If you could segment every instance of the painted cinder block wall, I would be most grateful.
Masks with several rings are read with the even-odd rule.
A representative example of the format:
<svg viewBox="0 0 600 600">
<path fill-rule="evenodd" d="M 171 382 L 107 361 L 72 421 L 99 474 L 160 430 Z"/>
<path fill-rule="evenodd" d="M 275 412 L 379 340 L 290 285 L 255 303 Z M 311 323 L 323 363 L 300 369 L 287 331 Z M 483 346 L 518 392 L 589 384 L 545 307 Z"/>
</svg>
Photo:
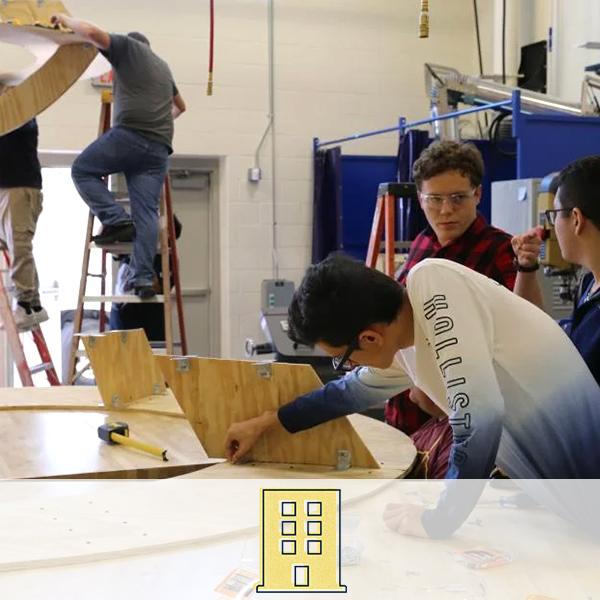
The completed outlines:
<svg viewBox="0 0 600 600">
<path fill-rule="evenodd" d="M 423 82 L 423 63 L 429 61 L 449 65 L 470 73 L 478 72 L 471 0 L 431 1 L 431 37 L 421 41 L 417 34 L 419 1 L 395 0 L 274 0 L 275 180 L 278 276 L 299 281 L 310 257 L 312 210 L 311 138 L 327 139 L 393 125 L 401 114 L 411 119 L 425 117 L 428 108 Z M 145 31 L 158 54 L 168 60 L 189 110 L 176 122 L 175 152 L 181 154 L 220 158 L 218 195 L 220 225 L 217 267 L 220 273 L 221 331 L 221 355 L 241 358 L 245 337 L 261 338 L 258 316 L 260 281 L 273 275 L 271 134 L 267 138 L 260 156 L 263 178 L 257 185 L 247 182 L 247 169 L 254 164 L 254 154 L 267 123 L 269 106 L 268 81 L 268 5 L 266 0 L 216 0 L 215 80 L 213 97 L 206 97 L 208 42 L 208 0 L 129 0 L 65 0 L 71 13 L 115 32 Z M 40 117 L 42 149 L 80 150 L 97 135 L 98 93 L 88 82 L 80 82 Z M 345 145 L 344 153 L 395 154 L 396 135 L 387 135 Z M 488 27 L 494 11 L 482 1 L 482 27 Z M 491 40 L 484 38 L 486 56 L 491 55 Z M 76 257 L 68 268 L 81 268 Z"/>
</svg>

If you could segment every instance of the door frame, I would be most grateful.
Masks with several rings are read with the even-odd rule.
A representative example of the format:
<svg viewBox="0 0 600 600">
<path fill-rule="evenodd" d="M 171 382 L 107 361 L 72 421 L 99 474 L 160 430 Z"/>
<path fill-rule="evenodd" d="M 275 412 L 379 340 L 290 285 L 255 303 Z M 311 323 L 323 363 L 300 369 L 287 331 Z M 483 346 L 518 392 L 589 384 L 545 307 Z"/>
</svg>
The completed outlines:
<svg viewBox="0 0 600 600">
<path fill-rule="evenodd" d="M 221 158 L 181 154 L 173 154 L 169 161 L 169 170 L 183 170 L 187 169 L 205 172 L 209 178 L 209 223 L 210 229 L 209 252 L 209 325 L 210 337 L 209 342 L 210 356 L 217 357 L 221 356 L 223 338 L 221 328 L 222 300 L 221 255 L 221 217 L 219 207 L 220 188 Z M 42 168 L 65 167 L 71 167 L 80 152 L 76 151 L 58 151 L 40 150 L 38 154 Z"/>
</svg>

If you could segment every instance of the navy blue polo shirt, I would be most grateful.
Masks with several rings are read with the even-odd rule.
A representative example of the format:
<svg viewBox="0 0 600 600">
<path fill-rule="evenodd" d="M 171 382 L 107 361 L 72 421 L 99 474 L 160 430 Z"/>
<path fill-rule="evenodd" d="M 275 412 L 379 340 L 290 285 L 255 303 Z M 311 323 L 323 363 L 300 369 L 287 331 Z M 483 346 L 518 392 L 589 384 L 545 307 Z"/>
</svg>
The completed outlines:
<svg viewBox="0 0 600 600">
<path fill-rule="evenodd" d="M 594 282 L 593 274 L 589 273 L 584 276 L 580 289 L 581 293 L 576 300 L 573 312 L 570 319 L 565 319 L 560 323 L 563 328 L 579 351 L 596 380 L 600 386 L 600 290 L 596 291 L 591 297 L 587 297 Z"/>
</svg>

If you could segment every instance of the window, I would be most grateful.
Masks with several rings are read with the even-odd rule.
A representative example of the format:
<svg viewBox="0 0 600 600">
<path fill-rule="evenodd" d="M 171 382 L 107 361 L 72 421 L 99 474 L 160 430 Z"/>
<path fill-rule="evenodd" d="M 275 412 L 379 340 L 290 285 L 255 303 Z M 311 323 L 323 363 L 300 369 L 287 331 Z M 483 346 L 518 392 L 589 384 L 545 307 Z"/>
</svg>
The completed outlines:
<svg viewBox="0 0 600 600">
<path fill-rule="evenodd" d="M 286 535 L 295 536 L 296 534 L 296 522 L 294 521 L 281 521 L 281 533 L 282 535 Z"/>
<path fill-rule="evenodd" d="M 321 540 L 306 540 L 306 553 L 310 555 L 318 555 L 322 554 L 322 544 Z"/>
<path fill-rule="evenodd" d="M 284 501 L 282 502 L 281 503 L 281 515 L 284 516 L 296 516 L 296 502 Z"/>
<path fill-rule="evenodd" d="M 296 540 L 280 540 L 281 554 L 284 555 L 296 555 Z"/>
<path fill-rule="evenodd" d="M 322 521 L 306 521 L 306 531 L 307 535 L 312 536 L 322 536 Z"/>
<path fill-rule="evenodd" d="M 308 501 L 306 504 L 306 514 L 309 516 L 322 516 L 322 503 L 315 501 Z"/>
</svg>

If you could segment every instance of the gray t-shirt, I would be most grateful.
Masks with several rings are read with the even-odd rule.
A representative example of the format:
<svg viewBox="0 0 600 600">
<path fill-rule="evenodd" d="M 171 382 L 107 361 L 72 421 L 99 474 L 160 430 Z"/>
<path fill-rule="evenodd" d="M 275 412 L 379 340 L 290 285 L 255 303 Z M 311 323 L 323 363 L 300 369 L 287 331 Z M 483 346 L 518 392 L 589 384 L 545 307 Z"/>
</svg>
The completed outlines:
<svg viewBox="0 0 600 600">
<path fill-rule="evenodd" d="M 149 46 L 125 35 L 110 34 L 110 47 L 102 52 L 113 66 L 114 72 L 114 124 L 134 130 L 151 139 L 166 144 L 172 152 L 173 129 L 172 104 L 173 97 L 178 94 L 169 65 L 154 53 Z"/>
</svg>

